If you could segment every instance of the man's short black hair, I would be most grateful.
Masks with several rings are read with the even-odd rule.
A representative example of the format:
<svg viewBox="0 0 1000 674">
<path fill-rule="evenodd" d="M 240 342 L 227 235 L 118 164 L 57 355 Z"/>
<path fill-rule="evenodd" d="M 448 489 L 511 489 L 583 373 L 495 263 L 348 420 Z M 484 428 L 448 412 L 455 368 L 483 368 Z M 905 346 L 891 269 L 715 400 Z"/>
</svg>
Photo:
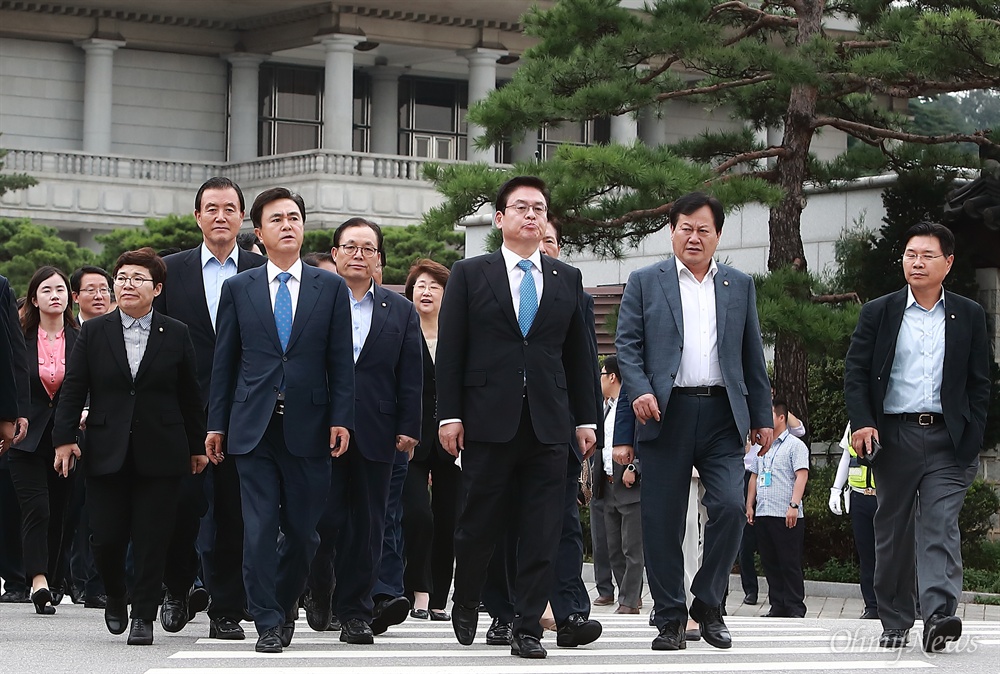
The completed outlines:
<svg viewBox="0 0 1000 674">
<path fill-rule="evenodd" d="M 250 214 L 251 220 L 255 228 L 260 228 L 263 208 L 268 204 L 281 199 L 290 199 L 298 206 L 302 220 L 304 226 L 306 219 L 306 211 L 304 201 L 302 197 L 286 188 L 282 187 L 277 187 L 266 190 L 257 196 L 251 208 Z"/>
<path fill-rule="evenodd" d="M 236 240 L 237 246 L 243 250 L 252 251 L 253 246 L 256 245 L 263 250 L 263 247 L 255 232 L 251 231 L 242 231 L 237 234 L 237 238 Z"/>
<path fill-rule="evenodd" d="M 333 263 L 333 257 L 331 253 L 327 252 L 311 252 L 302 256 L 302 263 L 318 267 L 321 262 Z"/>
<path fill-rule="evenodd" d="M 788 411 L 788 406 L 787 402 L 782 399 L 774 399 L 772 403 L 772 407 L 775 414 L 779 416 L 784 416 L 787 421 Z"/>
<path fill-rule="evenodd" d="M 81 289 L 82 277 L 88 274 L 97 274 L 103 276 L 106 280 L 110 288 L 113 284 L 111 276 L 107 271 L 99 267 L 90 265 L 86 265 L 75 270 L 70 277 L 71 292 L 75 293 L 79 293 Z"/>
<path fill-rule="evenodd" d="M 707 205 L 712 212 L 717 234 L 721 235 L 725 217 L 724 209 L 721 202 L 715 197 L 702 192 L 693 192 L 682 196 L 675 200 L 669 214 L 671 231 L 675 228 L 681 215 L 689 215 Z"/>
<path fill-rule="evenodd" d="M 609 374 L 614 374 L 619 381 L 621 381 L 621 376 L 617 356 L 612 354 L 604 357 L 602 366 L 605 372 Z"/>
<path fill-rule="evenodd" d="M 386 265 L 386 253 L 384 249 L 384 235 L 379 225 L 369 220 L 359 217 L 355 217 L 349 219 L 338 226 L 333 235 L 333 247 L 336 248 L 340 245 L 340 241 L 343 231 L 351 227 L 362 226 L 369 227 L 376 235 L 379 258 L 384 269 Z"/>
<path fill-rule="evenodd" d="M 949 228 L 941 224 L 932 222 L 924 221 L 914 225 L 907 230 L 903 237 L 903 244 L 905 249 L 911 239 L 918 236 L 932 236 L 938 239 L 943 255 L 946 257 L 953 255 L 955 247 L 955 240 L 954 235 Z"/>
<path fill-rule="evenodd" d="M 536 176 L 518 176 L 510 179 L 501 186 L 497 194 L 495 203 L 495 207 L 498 212 L 504 211 L 507 206 L 507 201 L 511 192 L 520 187 L 529 187 L 537 189 L 542 193 L 547 208 L 550 203 L 550 196 L 546 183 L 540 178 Z"/>
<path fill-rule="evenodd" d="M 245 211 L 245 202 L 243 193 L 241 189 L 235 182 L 228 178 L 222 177 L 212 177 L 200 186 L 195 198 L 195 212 L 201 212 L 201 202 L 204 191 L 208 189 L 226 189 L 231 188 L 235 190 L 238 196 L 240 209 L 241 213 Z"/>
</svg>

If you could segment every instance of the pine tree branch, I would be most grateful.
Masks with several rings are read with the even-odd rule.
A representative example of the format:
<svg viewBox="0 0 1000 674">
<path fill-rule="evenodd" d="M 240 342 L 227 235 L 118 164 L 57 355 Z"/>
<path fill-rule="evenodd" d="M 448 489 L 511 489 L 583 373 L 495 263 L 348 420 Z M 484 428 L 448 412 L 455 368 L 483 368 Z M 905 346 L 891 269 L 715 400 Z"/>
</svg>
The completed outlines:
<svg viewBox="0 0 1000 674">
<path fill-rule="evenodd" d="M 573 221 L 593 227 L 606 228 L 618 228 L 636 221 L 651 218 L 667 216 L 673 205 L 673 201 L 656 207 L 651 209 L 642 209 L 628 212 L 617 218 L 609 220 L 596 220 L 588 218 L 578 217 L 573 217 Z"/>
<path fill-rule="evenodd" d="M 825 126 L 830 126 L 850 134 L 871 145 L 880 145 L 875 139 L 889 139 L 927 145 L 968 142 L 981 146 L 993 146 L 994 144 L 984 133 L 978 131 L 973 134 L 952 134 L 933 136 L 928 136 L 892 130 L 835 117 L 819 116 L 812 122 L 812 128 L 816 129 Z"/>
<path fill-rule="evenodd" d="M 855 40 L 848 40 L 839 43 L 837 49 L 842 55 L 849 50 L 873 49 L 884 48 L 892 46 L 897 43 L 890 40 L 877 40 L 873 41 Z"/>
<path fill-rule="evenodd" d="M 815 295 L 811 297 L 811 302 L 823 304 L 839 304 L 849 302 L 860 304 L 862 303 L 859 296 L 856 292 L 848 292 L 850 293 L 833 294 Z"/>
<path fill-rule="evenodd" d="M 660 75 L 667 71 L 670 67 L 682 58 L 678 55 L 671 55 L 670 57 L 666 58 L 660 66 L 650 71 L 643 77 L 637 81 L 641 84 L 647 84 Z"/>
<path fill-rule="evenodd" d="M 714 169 L 716 173 L 721 174 L 739 164 L 750 162 L 772 157 L 780 157 L 787 154 L 785 148 L 772 146 L 762 150 L 748 152 L 736 155 L 721 164 Z"/>
<path fill-rule="evenodd" d="M 909 79 L 890 84 L 876 78 L 864 78 L 849 73 L 837 74 L 837 76 L 861 85 L 877 93 L 881 93 L 896 98 L 907 99 L 926 95 L 930 93 L 943 93 L 964 91 L 972 89 L 985 89 L 996 88 L 1000 83 L 996 78 L 962 79 L 955 81 L 933 81 L 913 79 Z M 854 88 L 846 93 L 858 90 Z"/>
<path fill-rule="evenodd" d="M 760 9 L 749 6 L 737 0 L 733 0 L 716 5 L 709 13 L 707 18 L 712 19 L 724 12 L 732 11 L 746 19 L 754 19 L 753 23 L 738 34 L 726 40 L 722 45 L 730 46 L 743 40 L 766 28 L 796 27 L 799 23 L 797 18 L 768 13 Z"/>
<path fill-rule="evenodd" d="M 776 76 L 772 73 L 768 73 L 744 79 L 724 82 L 702 87 L 696 87 L 666 92 L 657 95 L 654 99 L 657 102 L 703 94 L 709 94 L 734 88 L 748 86 L 772 80 Z M 630 106 L 623 109 L 622 113 L 635 111 L 646 106 L 648 102 L 644 102 L 640 105 Z"/>
</svg>

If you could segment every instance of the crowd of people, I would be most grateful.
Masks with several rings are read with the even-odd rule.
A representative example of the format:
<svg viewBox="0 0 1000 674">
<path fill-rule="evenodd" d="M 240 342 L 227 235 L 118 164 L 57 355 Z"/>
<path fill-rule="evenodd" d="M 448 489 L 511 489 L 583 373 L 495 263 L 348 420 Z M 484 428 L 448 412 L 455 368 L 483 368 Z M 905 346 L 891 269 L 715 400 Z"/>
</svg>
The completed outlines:
<svg viewBox="0 0 1000 674">
<path fill-rule="evenodd" d="M 150 248 L 124 252 L 111 270 L 38 268 L 21 306 L 0 276 L 0 544 L 1 602 L 30 602 L 38 614 L 53 615 L 64 594 L 104 613 L 106 628 L 132 645 L 152 644 L 154 621 L 174 633 L 207 608 L 210 639 L 243 640 L 245 620 L 254 623 L 258 653 L 279 653 L 291 643 L 301 606 L 311 629 L 339 631 L 342 643 L 366 644 L 405 619 L 451 621 L 459 644 L 474 643 L 481 610 L 493 617 L 485 640 L 523 658 L 544 658 L 543 631 L 553 629 L 558 647 L 584 646 L 603 635 L 590 607 L 617 604 L 616 614 L 640 613 L 645 575 L 652 601 L 653 650 L 675 651 L 700 638 L 718 649 L 733 646 L 724 618 L 730 571 L 739 553 L 746 603 L 757 604 L 756 549 L 767 577 L 771 617 L 804 617 L 803 498 L 810 465 L 802 425 L 769 386 L 752 278 L 714 259 L 726 216 L 722 203 L 703 192 L 681 196 L 669 210 L 673 256 L 631 274 L 622 297 L 614 355 L 598 358 L 593 298 L 584 291 L 580 270 L 560 261 L 561 236 L 543 180 L 523 175 L 507 181 L 496 195 L 494 223 L 503 236 L 500 250 L 445 266 L 426 258 L 413 263 L 401 296 L 380 283 L 387 253 L 379 224 L 353 217 L 334 230 L 331 252 L 301 255 L 307 209 L 302 197 L 280 186 L 261 192 L 248 210 L 255 235 L 240 239 L 246 206 L 241 188 L 226 177 L 207 180 L 193 200 L 202 245 L 162 256 Z M 922 223 L 907 233 L 902 263 L 908 287 L 865 306 L 848 352 L 845 384 L 851 425 L 829 504 L 837 515 L 845 484 L 861 563 L 865 615 L 882 621 L 881 647 L 903 648 L 921 606 L 924 649 L 937 652 L 962 634 L 956 609 L 962 581 L 956 517 L 977 465 L 989 396 L 989 354 L 983 308 L 942 288 L 953 261 L 954 237 L 941 225 Z M 582 579 L 583 539 L 578 507 L 589 501 L 597 594 L 592 600 Z"/>
</svg>

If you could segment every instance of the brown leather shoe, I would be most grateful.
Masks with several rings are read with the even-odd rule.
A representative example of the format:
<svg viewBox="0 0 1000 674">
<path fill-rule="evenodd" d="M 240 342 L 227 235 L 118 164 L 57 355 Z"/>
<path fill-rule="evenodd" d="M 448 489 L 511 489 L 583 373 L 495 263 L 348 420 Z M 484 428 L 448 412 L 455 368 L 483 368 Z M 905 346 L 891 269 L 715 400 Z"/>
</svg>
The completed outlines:
<svg viewBox="0 0 1000 674">
<path fill-rule="evenodd" d="M 593 600 L 592 604 L 595 606 L 609 606 L 614 604 L 615 600 L 613 595 L 606 596 L 600 596 L 594 600 Z"/>
<path fill-rule="evenodd" d="M 614 612 L 616 614 L 637 614 L 640 612 L 638 608 L 634 607 L 630 607 L 625 605 L 619 605 Z"/>
</svg>

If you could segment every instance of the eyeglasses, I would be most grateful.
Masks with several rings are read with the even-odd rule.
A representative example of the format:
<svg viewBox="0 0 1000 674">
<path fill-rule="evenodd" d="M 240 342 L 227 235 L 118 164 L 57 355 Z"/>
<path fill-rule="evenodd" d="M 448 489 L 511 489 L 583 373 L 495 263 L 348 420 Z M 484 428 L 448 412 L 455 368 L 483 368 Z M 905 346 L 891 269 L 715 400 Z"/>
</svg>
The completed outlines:
<svg viewBox="0 0 1000 674">
<path fill-rule="evenodd" d="M 115 285 L 124 286 L 130 285 L 135 288 L 140 288 L 144 283 L 148 283 L 152 284 L 154 280 L 139 276 L 134 277 L 118 276 L 114 278 Z"/>
<path fill-rule="evenodd" d="M 505 210 L 510 209 L 514 209 L 517 214 L 522 216 L 526 215 L 529 210 L 532 210 L 536 215 L 545 216 L 547 212 L 547 207 L 544 203 L 529 204 L 521 202 L 517 202 L 517 203 L 506 206 Z"/>
<path fill-rule="evenodd" d="M 337 246 L 340 249 L 349 257 L 353 257 L 356 253 L 359 249 L 365 258 L 372 258 L 379 252 L 378 249 L 371 247 L 360 247 L 349 244 Z"/>
<path fill-rule="evenodd" d="M 108 287 L 92 288 L 88 287 L 80 290 L 79 292 L 80 294 L 93 295 L 110 296 L 110 290 Z"/>
<path fill-rule="evenodd" d="M 614 373 L 602 372 L 600 374 L 601 377 L 606 376 L 610 376 Z"/>
<path fill-rule="evenodd" d="M 938 254 L 916 253 L 908 252 L 903 254 L 902 260 L 909 263 L 915 262 L 918 258 L 925 263 L 945 256 L 942 254 Z"/>
</svg>

